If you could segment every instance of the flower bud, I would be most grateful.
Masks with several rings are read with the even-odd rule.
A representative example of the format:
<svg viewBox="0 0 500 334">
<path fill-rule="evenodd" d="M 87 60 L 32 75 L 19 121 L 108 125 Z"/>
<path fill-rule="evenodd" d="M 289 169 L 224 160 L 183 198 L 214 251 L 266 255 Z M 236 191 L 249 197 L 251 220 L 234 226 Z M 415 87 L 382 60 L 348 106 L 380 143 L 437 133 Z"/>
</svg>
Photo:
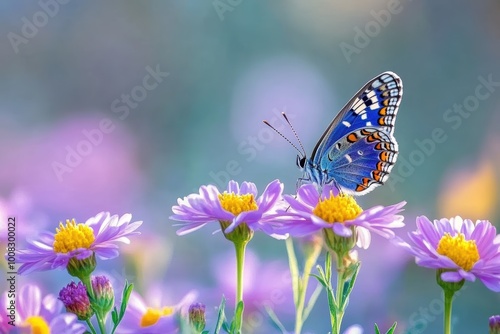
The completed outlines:
<svg viewBox="0 0 500 334">
<path fill-rule="evenodd" d="M 189 321 L 193 329 L 196 333 L 201 333 L 204 329 L 206 324 L 205 315 L 205 305 L 200 303 L 195 303 L 190 305 L 189 310 Z"/>
<path fill-rule="evenodd" d="M 94 312 L 91 307 L 90 303 L 85 286 L 79 281 L 77 285 L 75 282 L 71 282 L 59 292 L 59 296 L 58 299 L 62 301 L 66 309 L 66 311 L 77 315 L 78 319 L 84 321 L 89 319 L 93 316 Z"/>
</svg>

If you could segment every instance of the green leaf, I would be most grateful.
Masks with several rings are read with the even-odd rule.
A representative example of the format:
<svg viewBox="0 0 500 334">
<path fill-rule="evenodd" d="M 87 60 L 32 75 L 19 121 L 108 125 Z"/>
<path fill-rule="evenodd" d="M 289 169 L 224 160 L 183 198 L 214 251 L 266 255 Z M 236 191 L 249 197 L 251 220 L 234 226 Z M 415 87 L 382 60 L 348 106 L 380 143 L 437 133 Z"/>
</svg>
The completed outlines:
<svg viewBox="0 0 500 334">
<path fill-rule="evenodd" d="M 351 278 L 348 282 L 346 282 L 343 289 L 343 293 L 341 306 L 341 310 L 345 310 L 345 309 L 347 305 L 349 296 L 352 291 L 359 272 L 360 265 L 359 261 L 355 266 L 354 271 Z"/>
<path fill-rule="evenodd" d="M 225 303 L 226 301 L 224 296 L 222 296 L 221 302 L 219 306 L 218 316 L 215 329 L 214 332 L 214 334 L 218 334 L 223 326 L 225 328 L 223 329 L 227 331 L 225 332 L 229 332 L 230 331 L 226 328 L 227 326 L 227 324 L 225 324 Z"/>
<path fill-rule="evenodd" d="M 327 283 L 324 279 L 324 278 L 318 275 L 312 274 L 310 275 L 314 277 L 315 277 L 318 281 L 323 287 L 327 288 L 328 284 Z"/>
<path fill-rule="evenodd" d="M 288 333 L 288 332 L 275 313 L 270 307 L 266 305 L 265 308 L 265 309 L 269 316 L 272 321 L 273 325 L 283 333 L 285 334 Z"/>
<path fill-rule="evenodd" d="M 387 334 L 393 334 L 396 328 L 397 324 L 397 322 L 394 322 L 394 323 L 391 327 L 386 333 Z M 380 331 L 377 324 L 374 325 L 375 329 L 375 334 L 380 334 Z"/>
<path fill-rule="evenodd" d="M 230 328 L 228 323 L 226 322 L 225 321 L 222 325 L 222 327 L 226 332 L 227 333 L 231 333 L 231 328 Z"/>
<path fill-rule="evenodd" d="M 327 282 L 331 282 L 331 255 L 329 251 L 327 253 L 326 251 L 325 264 L 325 271 L 326 273 L 325 278 Z"/>
<path fill-rule="evenodd" d="M 113 324 L 115 324 L 116 325 L 118 321 L 118 314 L 116 306 L 115 306 L 112 311 L 111 315 Z"/>
<path fill-rule="evenodd" d="M 204 332 L 203 330 L 201 334 L 209 334 L 209 331 L 208 330 L 204 330 Z"/>
<path fill-rule="evenodd" d="M 231 333 L 239 334 L 241 333 L 242 323 L 243 316 L 242 315 L 244 309 L 244 305 L 243 301 L 239 301 L 236 307 L 235 314 L 233 320 L 231 324 Z"/>
<path fill-rule="evenodd" d="M 120 307 L 120 311 L 119 314 L 115 306 L 112 312 L 113 326 L 111 333 L 112 334 L 115 332 L 119 324 L 123 318 L 127 307 L 130 296 L 133 290 L 134 285 L 133 284 L 129 284 L 127 280 L 125 283 L 122 293 L 122 298 Z"/>
<path fill-rule="evenodd" d="M 388 330 L 386 334 L 393 334 L 396 328 L 397 324 L 397 322 L 394 322 L 393 326 Z"/>
<path fill-rule="evenodd" d="M 128 284 L 128 282 L 126 280 L 124 289 L 122 293 L 122 299 L 119 316 L 120 322 L 123 317 L 125 313 L 131 293 L 132 293 L 134 286 L 133 284 Z"/>
</svg>

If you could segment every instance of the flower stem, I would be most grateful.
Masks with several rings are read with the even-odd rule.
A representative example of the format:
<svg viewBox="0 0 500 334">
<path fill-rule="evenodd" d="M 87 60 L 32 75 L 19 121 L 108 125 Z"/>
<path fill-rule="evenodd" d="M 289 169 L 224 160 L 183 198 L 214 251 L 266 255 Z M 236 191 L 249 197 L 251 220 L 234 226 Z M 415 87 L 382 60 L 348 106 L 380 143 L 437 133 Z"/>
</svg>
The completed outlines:
<svg viewBox="0 0 500 334">
<path fill-rule="evenodd" d="M 451 334 L 451 324 L 452 304 L 454 292 L 455 291 L 445 290 L 444 293 L 444 303 L 445 307 L 444 314 L 444 334 Z"/>
<path fill-rule="evenodd" d="M 92 287 L 91 280 L 90 276 L 86 276 L 84 277 L 80 277 L 81 282 L 83 283 L 86 288 L 88 294 L 90 298 L 90 300 L 93 300 L 95 296 L 94 297 L 94 292 Z"/>
<path fill-rule="evenodd" d="M 92 308 L 92 304 L 95 300 L 95 296 L 91 282 L 91 280 L 90 276 L 85 276 L 80 278 L 82 282 L 85 286 L 91 303 Z M 93 310 L 94 308 L 96 318 L 99 326 L 100 332 L 101 334 L 105 334 L 106 332 L 105 326 L 104 324 L 104 320 L 101 315 L 100 312 L 96 312 L 94 307 Z"/>
<path fill-rule="evenodd" d="M 336 260 L 337 282 L 335 298 L 337 304 L 337 310 L 335 320 L 335 328 L 333 333 L 338 334 L 340 333 L 341 325 L 343 317 L 345 311 L 342 305 L 344 304 L 343 289 L 345 282 L 345 274 L 344 276 L 345 268 L 343 262 L 343 257 L 336 254 Z"/>
<path fill-rule="evenodd" d="M 248 241 L 234 241 L 235 249 L 236 253 L 237 275 L 236 297 L 235 300 L 235 316 L 240 318 L 232 320 L 236 323 L 240 324 L 240 328 L 236 328 L 236 333 L 241 333 L 241 328 L 243 321 L 243 311 L 237 313 L 239 303 L 243 301 L 243 283 L 244 269 L 245 251 Z"/>
<path fill-rule="evenodd" d="M 97 321 L 99 326 L 100 332 L 102 334 L 106 334 L 106 330 L 105 326 L 104 321 L 101 317 L 96 314 Z"/>
<path fill-rule="evenodd" d="M 236 259 L 237 267 L 237 283 L 236 294 L 235 307 L 241 301 L 243 301 L 243 279 L 244 269 L 245 251 L 247 242 L 235 242 Z"/>
<path fill-rule="evenodd" d="M 306 319 L 307 315 L 304 315 L 305 302 L 307 289 L 311 272 L 321 251 L 321 247 L 312 247 L 307 251 L 304 252 L 305 257 L 304 270 L 302 275 L 299 275 L 297 267 L 297 262 L 293 247 L 293 242 L 291 238 L 286 239 L 286 246 L 290 264 L 294 288 L 293 290 L 296 309 L 295 327 L 294 334 L 300 334 L 303 325 Z M 291 269 L 293 265 L 294 270 Z"/>
<path fill-rule="evenodd" d="M 92 334 L 96 334 L 96 332 L 90 320 L 91 319 L 86 319 L 88 320 L 85 320 Z"/>
</svg>

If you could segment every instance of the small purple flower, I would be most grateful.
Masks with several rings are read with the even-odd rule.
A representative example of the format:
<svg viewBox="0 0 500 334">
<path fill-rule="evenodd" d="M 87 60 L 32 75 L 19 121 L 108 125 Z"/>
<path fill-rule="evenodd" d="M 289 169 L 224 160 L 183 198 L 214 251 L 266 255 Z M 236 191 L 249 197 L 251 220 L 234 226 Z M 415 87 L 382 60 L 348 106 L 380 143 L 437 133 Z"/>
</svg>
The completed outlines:
<svg viewBox="0 0 500 334">
<path fill-rule="evenodd" d="M 490 334 L 496 334 L 500 333 L 500 315 L 494 315 L 496 316 L 491 316 L 489 319 L 489 324 Z"/>
<path fill-rule="evenodd" d="M 55 233 L 47 232 L 40 233 L 39 239 L 30 241 L 27 249 L 18 251 L 18 261 L 21 265 L 18 271 L 20 275 L 36 271 L 42 271 L 60 268 L 66 268 L 70 259 L 74 258 L 78 260 L 86 259 L 95 254 L 102 259 L 109 259 L 119 256 L 117 242 L 129 243 L 129 236 L 139 234 L 136 230 L 143 222 L 139 221 L 131 223 L 131 214 L 126 214 L 120 217 L 117 215 L 110 216 L 109 212 L 102 212 L 84 222 L 78 224 L 73 220 L 67 221 L 66 225 L 60 224 Z"/>
<path fill-rule="evenodd" d="M 270 220 L 279 225 L 281 229 L 293 236 L 305 236 L 324 229 L 330 229 L 338 236 L 347 238 L 351 237 L 355 226 L 358 236 L 358 245 L 367 248 L 370 241 L 370 231 L 378 234 L 386 238 L 391 238 L 395 235 L 392 229 L 404 226 L 403 216 L 397 214 L 407 202 L 402 202 L 388 206 L 376 206 L 366 210 L 362 210 L 353 198 L 348 195 L 339 194 L 337 189 L 332 186 L 323 186 L 321 193 L 314 184 L 305 184 L 298 189 L 296 197 L 289 195 L 283 195 L 290 207 L 287 211 L 281 211 Z"/>
<path fill-rule="evenodd" d="M 276 203 L 280 200 L 283 189 L 283 184 L 276 180 L 268 185 L 260 197 L 257 198 L 257 189 L 254 183 L 244 182 L 240 185 L 235 181 L 230 181 L 228 185 L 227 190 L 222 193 L 213 185 L 201 186 L 198 194 L 191 194 L 183 199 L 178 198 L 178 205 L 173 206 L 172 210 L 174 214 L 169 219 L 181 221 L 181 227 L 177 232 L 178 235 L 183 235 L 199 229 L 208 223 L 217 221 L 224 222 L 227 226 L 223 232 L 227 234 L 233 231 L 242 224 L 246 224 L 252 231 L 259 230 L 276 237 L 273 233 L 271 226 L 261 223 L 262 219 L 265 215 L 270 213 Z"/>
<path fill-rule="evenodd" d="M 76 282 L 71 282 L 59 292 L 59 297 L 58 299 L 62 301 L 66 309 L 66 311 L 75 314 L 79 320 L 88 320 L 93 316 L 94 312 L 91 307 L 90 303 L 85 286 L 81 282 L 75 283 Z"/>
<path fill-rule="evenodd" d="M 463 280 L 473 281 L 478 277 L 491 291 L 500 292 L 500 237 L 496 233 L 496 229 L 489 221 L 479 220 L 474 223 L 470 220 L 459 217 L 430 221 L 425 215 L 416 218 L 417 230 L 409 233 L 412 246 L 401 240 L 400 245 L 412 253 L 416 258 L 416 263 L 421 266 L 445 271 L 441 275 L 441 279 L 446 282 L 459 282 Z"/>
<path fill-rule="evenodd" d="M 95 309 L 98 314 L 102 315 L 103 319 L 110 312 L 114 305 L 114 293 L 113 288 L 109 279 L 105 276 L 93 276 L 91 282 L 92 288 L 94 296 L 93 305 Z"/>
<path fill-rule="evenodd" d="M 204 330 L 206 323 L 205 315 L 206 307 L 204 304 L 198 303 L 194 303 L 189 306 L 189 307 L 188 311 L 189 321 L 197 333 L 201 333 Z"/>
<path fill-rule="evenodd" d="M 9 318 L 5 318 L 2 314 L 0 322 L 0 331 L 3 333 L 8 333 L 12 331 L 17 334 L 16 328 L 20 328 L 25 330 L 30 333 L 57 333 L 80 334 L 85 332 L 86 328 L 83 324 L 78 322 L 76 315 L 69 313 L 65 313 L 63 303 L 57 299 L 54 295 L 50 294 L 42 298 L 41 290 L 38 286 L 31 284 L 26 284 L 20 290 L 16 302 L 16 310 L 17 316 L 14 323 L 15 327 L 3 322 L 12 320 Z M 3 310 L 8 300 L 7 293 L 4 293 L 0 305 Z"/>
</svg>

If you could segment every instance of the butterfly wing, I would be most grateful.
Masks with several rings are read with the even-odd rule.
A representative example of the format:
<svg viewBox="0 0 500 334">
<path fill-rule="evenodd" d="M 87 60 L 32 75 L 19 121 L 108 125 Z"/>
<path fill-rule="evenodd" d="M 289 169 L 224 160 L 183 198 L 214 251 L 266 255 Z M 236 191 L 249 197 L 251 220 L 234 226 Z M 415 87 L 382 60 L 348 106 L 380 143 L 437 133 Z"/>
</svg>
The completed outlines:
<svg viewBox="0 0 500 334">
<path fill-rule="evenodd" d="M 375 187 L 384 183 L 397 157 L 397 143 L 393 135 L 395 121 L 403 91 L 401 79 L 394 72 L 384 72 L 371 80 L 346 104 L 325 131 L 314 149 L 310 159 L 311 164 L 327 175 L 323 180 L 325 184 L 333 180 L 346 192 L 361 195 L 370 191 Z"/>
<path fill-rule="evenodd" d="M 322 161 L 322 168 L 328 171 L 328 176 L 333 178 L 337 184 L 344 192 L 357 195 L 363 195 L 369 192 L 386 181 L 393 166 L 396 161 L 398 153 L 398 146 L 393 135 L 374 128 L 364 128 L 350 133 L 335 143 L 327 155 Z"/>
<path fill-rule="evenodd" d="M 340 111 L 327 128 L 316 145 L 311 155 L 311 161 L 320 160 L 323 155 L 331 148 L 334 143 L 347 134 L 363 127 L 375 127 L 392 134 L 395 120 L 403 92 L 401 79 L 397 74 L 388 71 L 377 76 L 365 84 Z"/>
</svg>

